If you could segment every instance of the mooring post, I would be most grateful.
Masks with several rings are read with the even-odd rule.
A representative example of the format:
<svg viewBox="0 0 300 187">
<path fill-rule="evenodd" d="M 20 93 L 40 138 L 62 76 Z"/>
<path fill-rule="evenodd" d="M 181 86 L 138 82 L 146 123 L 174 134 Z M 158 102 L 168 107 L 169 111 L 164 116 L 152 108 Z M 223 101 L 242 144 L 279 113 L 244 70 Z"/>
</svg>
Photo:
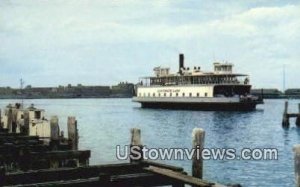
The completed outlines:
<svg viewBox="0 0 300 187">
<path fill-rule="evenodd" d="M 61 131 L 60 134 L 60 138 L 63 139 L 64 139 L 64 131 Z"/>
<path fill-rule="evenodd" d="M 0 111 L 0 129 L 4 128 L 3 127 L 2 121 L 2 117 L 1 108 Z"/>
<path fill-rule="evenodd" d="M 294 165 L 295 177 L 295 181 L 296 187 L 300 187 L 300 144 L 296 144 L 298 145 L 295 145 L 293 149 L 294 153 Z"/>
<path fill-rule="evenodd" d="M 77 123 L 76 118 L 72 116 L 73 117 L 68 117 L 68 123 L 67 121 L 68 131 L 68 137 L 71 143 L 72 149 L 73 150 L 78 150 L 78 134 Z"/>
<path fill-rule="evenodd" d="M 15 133 L 17 132 L 17 119 L 18 109 L 17 108 L 13 108 L 12 111 L 12 132 Z"/>
<path fill-rule="evenodd" d="M 288 101 L 285 101 L 284 111 L 283 115 L 282 126 L 285 127 L 289 127 L 289 123 L 288 110 Z"/>
<path fill-rule="evenodd" d="M 298 105 L 298 115 L 296 119 L 296 126 L 299 127 L 300 127 L 300 102 Z"/>
<path fill-rule="evenodd" d="M 50 144 L 51 150 L 58 150 L 59 144 L 59 131 L 60 133 L 59 126 L 59 121 L 57 116 L 52 116 L 50 119 L 51 137 L 50 140 L 51 138 Z M 55 159 L 51 159 L 49 160 L 50 164 L 50 168 L 58 168 L 59 166 L 59 161 Z"/>
<path fill-rule="evenodd" d="M 202 129 L 200 128 L 196 128 L 194 129 L 193 130 L 192 136 L 193 140 L 192 139 L 193 147 L 194 151 L 195 149 L 192 159 L 193 157 L 192 164 L 192 176 L 198 178 L 202 179 L 203 177 L 203 160 L 202 155 L 201 153 L 204 147 L 205 133 L 206 132 Z M 199 154 L 196 153 L 198 152 Z"/>
<path fill-rule="evenodd" d="M 59 126 L 59 121 L 57 116 L 51 116 L 50 121 L 50 132 L 51 130 L 50 135 L 51 135 L 50 140 L 50 144 L 51 150 L 58 150 L 59 144 L 59 131 L 60 133 Z M 56 165 L 56 164 L 57 163 L 53 164 Z"/>
<path fill-rule="evenodd" d="M 130 162 L 138 162 L 142 160 L 143 160 L 143 153 L 142 151 L 143 147 L 141 139 L 141 130 L 137 128 L 132 128 L 131 131 L 131 135 L 130 152 Z"/>
<path fill-rule="evenodd" d="M 12 131 L 12 122 L 13 114 L 11 105 L 8 106 L 7 120 L 7 124 L 8 132 L 11 133 Z"/>
<path fill-rule="evenodd" d="M 27 110 L 25 110 L 23 114 L 24 118 L 24 124 L 23 133 L 26 135 L 30 135 L 30 127 L 29 123 L 30 123 L 29 115 L 29 111 Z"/>
<path fill-rule="evenodd" d="M 51 136 L 51 140 L 55 140 L 55 141 L 59 140 L 59 131 L 60 133 L 58 122 L 58 117 L 56 116 L 52 116 L 50 120 Z"/>
<path fill-rule="evenodd" d="M 5 177 L 6 173 L 5 168 L 1 166 L 0 169 L 0 186 L 4 186 L 5 182 Z"/>
</svg>

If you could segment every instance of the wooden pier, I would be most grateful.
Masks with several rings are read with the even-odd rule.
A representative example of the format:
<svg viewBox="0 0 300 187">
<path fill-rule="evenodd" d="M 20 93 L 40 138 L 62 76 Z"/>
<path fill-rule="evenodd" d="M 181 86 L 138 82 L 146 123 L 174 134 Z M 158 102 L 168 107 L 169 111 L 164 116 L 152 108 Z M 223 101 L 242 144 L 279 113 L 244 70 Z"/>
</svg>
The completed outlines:
<svg viewBox="0 0 300 187">
<path fill-rule="evenodd" d="M 78 135 L 77 122 L 75 117 L 68 117 L 68 138 L 65 138 L 58 125 L 58 116 L 51 117 L 49 125 L 50 133 L 50 137 L 48 138 L 31 135 L 29 126 L 30 118 L 30 114 L 26 111 L 21 111 L 24 118 L 23 126 L 18 125 L 17 115 L 19 111 L 15 108 L 8 108 L 7 113 L 7 128 L 3 128 L 3 124 L 0 119 L 0 186 L 93 186 L 101 186 L 110 187 L 120 186 L 124 187 L 135 186 L 163 186 L 170 185 L 176 187 L 182 187 L 186 185 L 197 187 L 224 187 L 223 185 L 213 182 L 203 180 L 203 160 L 194 155 L 192 162 L 192 176 L 187 175 L 183 168 L 144 160 L 143 154 L 140 159 L 130 159 L 128 163 L 98 165 L 90 166 L 89 159 L 91 154 L 89 150 L 78 150 Z M 196 128 L 193 132 L 192 146 L 196 149 L 203 149 L 204 145 L 205 133 L 203 129 Z M 141 130 L 134 128 L 130 130 L 131 136 L 130 146 L 144 147 L 141 140 Z M 43 134 L 42 131 L 34 131 Z M 129 155 L 135 154 L 130 151 Z M 235 187 L 241 185 L 231 185 Z"/>
<path fill-rule="evenodd" d="M 206 181 L 186 175 L 182 168 L 155 163 L 142 161 L 138 163 L 134 163 L 112 164 L 95 166 L 71 168 L 63 168 L 59 169 L 30 171 L 21 173 L 4 173 L 0 174 L 0 178 L 3 186 L 19 185 L 21 184 L 25 186 L 73 186 L 115 186 L 159 186 L 170 185 L 178 187 L 182 187 L 186 184 L 201 187 L 221 187 L 222 185 Z"/>
<path fill-rule="evenodd" d="M 183 168 L 140 159 L 138 160 L 131 160 L 130 163 L 111 164 L 91 166 L 85 164 L 78 167 L 71 167 L 65 164 L 62 168 L 52 167 L 45 169 L 32 168 L 27 171 L 15 172 L 7 171 L 4 167 L 0 168 L 0 186 L 11 186 L 15 185 L 30 186 L 99 186 L 112 187 L 119 186 L 123 187 L 136 186 L 163 186 L 170 185 L 176 187 L 182 187 L 186 185 L 189 185 L 197 187 L 224 187 L 226 186 L 213 182 L 207 181 L 202 179 L 203 167 L 203 161 L 194 159 L 193 162 L 193 176 L 187 175 Z M 73 158 L 83 158 L 84 160 L 90 156 L 88 151 L 61 151 L 63 152 L 55 151 L 46 152 L 30 153 L 30 157 L 25 158 L 28 162 L 32 162 L 34 160 L 61 160 Z M 193 145 L 200 147 L 204 145 L 204 131 L 201 129 L 195 129 L 193 132 Z M 131 129 L 131 140 L 130 145 L 133 146 L 137 145 L 142 147 L 141 138 L 141 131 L 138 129 Z"/>
<path fill-rule="evenodd" d="M 43 109 L 38 109 L 31 105 L 30 107 L 26 108 L 21 107 L 21 104 L 16 103 L 13 107 L 10 103 L 6 108 L 4 115 L 0 112 L 0 166 L 4 168 L 8 172 L 58 168 L 65 167 L 87 166 L 89 164 L 90 152 L 89 150 L 78 151 L 78 135 L 77 122 L 75 117 L 68 117 L 68 133 L 70 137 L 66 138 L 64 137 L 63 132 L 60 132 L 58 117 L 53 115 L 49 121 L 45 118 Z M 36 131 L 38 124 L 40 129 Z"/>
<path fill-rule="evenodd" d="M 298 113 L 288 113 L 288 101 L 286 101 L 284 107 L 283 117 L 282 121 L 282 125 L 284 128 L 288 128 L 290 124 L 289 119 L 292 118 L 296 118 L 296 126 L 299 127 L 300 127 L 300 104 L 298 104 Z"/>
<path fill-rule="evenodd" d="M 38 136 L 30 136 L 19 133 L 9 133 L 8 129 L 4 129 L 0 128 L 0 165 L 8 171 L 25 171 L 33 169 L 42 169 L 55 168 L 74 165 L 73 167 L 83 165 L 83 166 L 88 165 L 90 156 L 90 151 L 88 150 L 84 151 L 72 150 L 71 141 L 63 138 L 59 140 L 51 141 L 47 144 L 45 144 L 44 140 L 39 138 Z"/>
</svg>

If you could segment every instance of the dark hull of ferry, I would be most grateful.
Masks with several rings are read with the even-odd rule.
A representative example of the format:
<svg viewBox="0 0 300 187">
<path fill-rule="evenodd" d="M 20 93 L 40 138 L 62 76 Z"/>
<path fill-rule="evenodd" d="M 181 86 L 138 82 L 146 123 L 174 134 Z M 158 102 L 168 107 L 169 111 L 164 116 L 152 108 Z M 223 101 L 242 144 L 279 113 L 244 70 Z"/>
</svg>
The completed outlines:
<svg viewBox="0 0 300 187">
<path fill-rule="evenodd" d="M 141 104 L 142 108 L 153 108 L 160 109 L 189 110 L 193 110 L 212 111 L 252 111 L 256 109 L 256 102 L 250 102 L 230 103 L 179 103 L 159 102 L 142 102 Z"/>
</svg>

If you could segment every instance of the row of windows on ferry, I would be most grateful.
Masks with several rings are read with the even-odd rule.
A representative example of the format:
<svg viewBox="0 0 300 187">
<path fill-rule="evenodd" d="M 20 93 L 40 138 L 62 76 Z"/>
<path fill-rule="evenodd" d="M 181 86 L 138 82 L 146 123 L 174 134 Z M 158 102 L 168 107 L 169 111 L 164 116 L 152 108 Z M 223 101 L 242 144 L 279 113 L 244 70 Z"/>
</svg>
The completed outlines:
<svg viewBox="0 0 300 187">
<path fill-rule="evenodd" d="M 149 93 L 139 93 L 139 97 L 181 97 L 179 96 L 184 97 L 201 97 L 200 93 L 193 94 L 191 93 L 184 93 L 184 92 L 180 94 L 178 93 L 152 93 L 153 94 Z M 206 97 L 208 96 L 208 94 L 206 91 L 203 96 Z"/>
<path fill-rule="evenodd" d="M 224 77 L 218 76 L 214 76 L 208 77 L 210 76 L 204 77 L 199 77 L 188 76 L 184 77 L 175 77 L 151 78 L 150 80 L 150 84 L 153 85 L 175 84 L 177 85 L 180 84 L 225 84 L 237 84 L 241 83 L 241 80 L 234 76 L 228 76 Z M 248 84 L 249 81 L 247 77 L 244 81 L 244 84 Z"/>
</svg>

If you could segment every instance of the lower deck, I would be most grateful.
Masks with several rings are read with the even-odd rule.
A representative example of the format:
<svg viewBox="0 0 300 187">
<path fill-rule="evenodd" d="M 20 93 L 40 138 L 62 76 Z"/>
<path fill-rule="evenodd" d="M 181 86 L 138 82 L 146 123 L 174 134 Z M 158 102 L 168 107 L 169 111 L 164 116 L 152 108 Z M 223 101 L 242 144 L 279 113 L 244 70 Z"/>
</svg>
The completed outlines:
<svg viewBox="0 0 300 187">
<path fill-rule="evenodd" d="M 242 98 L 238 97 L 204 97 L 178 98 L 156 97 L 157 98 L 149 97 L 134 97 L 132 101 L 141 103 L 142 108 L 149 108 L 172 109 L 182 109 L 193 110 L 216 111 L 248 111 L 255 110 L 257 104 L 261 104 L 263 102 L 257 98 L 251 97 Z"/>
<path fill-rule="evenodd" d="M 212 111 L 251 111 L 256 109 L 256 104 L 254 103 L 206 103 L 200 103 L 202 104 L 196 103 L 141 103 L 143 109 L 144 108 L 152 108 L 165 109 L 192 110 Z"/>
</svg>

